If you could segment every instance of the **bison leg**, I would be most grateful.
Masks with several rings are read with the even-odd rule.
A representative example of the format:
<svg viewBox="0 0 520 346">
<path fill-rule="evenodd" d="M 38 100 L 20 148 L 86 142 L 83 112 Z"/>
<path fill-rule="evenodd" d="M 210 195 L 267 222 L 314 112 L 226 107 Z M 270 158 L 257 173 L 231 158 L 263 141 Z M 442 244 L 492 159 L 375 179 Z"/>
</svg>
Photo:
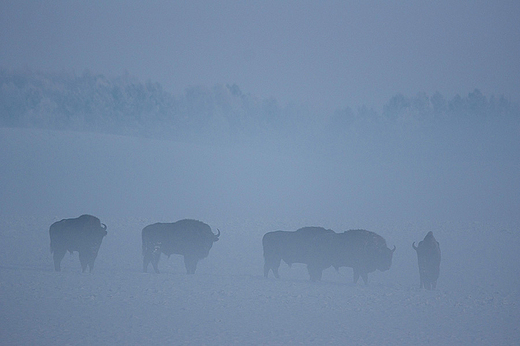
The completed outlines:
<svg viewBox="0 0 520 346">
<path fill-rule="evenodd" d="M 150 252 L 152 251 L 147 251 L 144 253 L 143 262 L 143 272 L 146 274 L 149 263 L 151 262 L 154 269 L 155 273 L 159 273 L 158 264 L 160 257 L 161 253 L 158 251 Z"/>
<path fill-rule="evenodd" d="M 368 273 L 363 271 L 358 268 L 354 268 L 354 284 L 356 284 L 359 279 L 360 275 L 363 280 L 366 286 L 367 284 L 368 286 Z"/>
<path fill-rule="evenodd" d="M 151 261 L 151 254 L 148 252 L 146 252 L 143 257 L 143 272 L 145 273 L 147 272 L 147 268 L 149 264 Z"/>
<path fill-rule="evenodd" d="M 92 259 L 88 262 L 89 270 L 89 272 L 92 272 L 94 265 L 94 261 L 95 259 L 94 258 Z"/>
<path fill-rule="evenodd" d="M 186 256 L 184 256 L 184 261 L 185 267 L 187 271 L 187 274 L 194 274 L 195 272 L 198 260 L 197 258 Z"/>
<path fill-rule="evenodd" d="M 310 276 L 310 280 L 314 282 L 316 281 L 320 281 L 322 277 L 322 269 L 316 266 L 311 265 L 307 265 L 307 269 Z"/>
<path fill-rule="evenodd" d="M 425 289 L 430 290 L 432 290 L 432 282 L 430 280 L 426 280 L 424 284 Z"/>
<path fill-rule="evenodd" d="M 279 266 L 277 267 L 272 268 L 272 271 L 276 279 L 279 279 L 280 278 L 279 271 Z"/>
<path fill-rule="evenodd" d="M 420 287 L 421 289 L 424 288 L 428 290 L 429 289 L 430 281 L 427 274 L 424 270 L 421 270 L 420 273 Z"/>
<path fill-rule="evenodd" d="M 158 274 L 159 273 L 158 264 L 160 257 L 160 253 L 156 254 L 154 254 L 156 253 L 152 254 L 151 262 L 155 272 L 156 273 Z"/>
<path fill-rule="evenodd" d="M 143 272 L 146 273 L 147 273 L 147 268 L 150 261 L 148 257 L 147 258 L 146 253 L 143 257 Z"/>
<path fill-rule="evenodd" d="M 61 249 L 59 250 L 54 250 L 53 257 L 55 271 L 61 271 L 60 264 L 66 253 L 66 251 L 65 249 Z"/>
<path fill-rule="evenodd" d="M 79 258 L 82 270 L 82 272 L 86 272 L 85 271 L 90 260 L 89 256 L 83 252 L 79 252 Z"/>
<path fill-rule="evenodd" d="M 359 270 L 355 268 L 353 270 L 353 281 L 355 285 L 359 279 L 360 275 Z"/>
<path fill-rule="evenodd" d="M 361 276 L 366 286 L 367 284 L 368 286 L 368 273 L 364 272 L 360 274 L 362 275 Z"/>
<path fill-rule="evenodd" d="M 264 277 L 267 278 L 270 270 L 272 270 L 273 274 L 274 274 L 275 278 L 279 279 L 280 278 L 278 270 L 281 262 L 281 258 L 275 257 L 265 257 L 264 260 Z"/>
</svg>

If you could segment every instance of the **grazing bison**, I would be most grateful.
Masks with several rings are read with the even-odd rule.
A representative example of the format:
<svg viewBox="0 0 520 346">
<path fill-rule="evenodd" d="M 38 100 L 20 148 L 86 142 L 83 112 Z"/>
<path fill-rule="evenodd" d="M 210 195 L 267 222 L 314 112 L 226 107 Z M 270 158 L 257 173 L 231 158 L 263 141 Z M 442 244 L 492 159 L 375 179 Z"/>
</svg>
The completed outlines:
<svg viewBox="0 0 520 346">
<path fill-rule="evenodd" d="M 434 237 L 432 231 L 428 232 L 423 241 L 420 241 L 418 246 L 415 246 L 415 242 L 412 243 L 412 247 L 417 251 L 418 263 L 420 278 L 420 288 L 425 288 L 428 290 L 435 289 L 440 270 L 441 253 L 439 244 Z"/>
<path fill-rule="evenodd" d="M 368 284 L 368 274 L 376 270 L 385 271 L 390 269 L 395 248 L 391 249 L 387 247 L 385 239 L 377 234 L 366 230 L 350 230 L 343 233 L 336 234 L 332 252 L 333 260 L 332 266 L 337 269 L 340 267 L 349 267 L 353 268 L 354 282 L 355 284 L 361 276 L 365 284 Z"/>
<path fill-rule="evenodd" d="M 278 268 L 282 259 L 290 266 L 294 263 L 300 263 L 307 264 L 307 268 L 310 276 L 311 281 L 321 280 L 323 270 L 331 266 L 331 261 L 328 250 L 331 245 L 332 237 L 335 233 L 331 230 L 327 230 L 321 227 L 305 227 L 295 231 L 279 231 L 269 232 L 265 234 L 262 241 L 263 245 L 264 263 L 264 277 L 268 277 L 269 271 L 272 271 L 275 277 L 279 278 Z"/>
<path fill-rule="evenodd" d="M 150 261 L 156 273 L 159 273 L 158 263 L 162 252 L 169 257 L 172 254 L 179 254 L 184 256 L 184 263 L 188 274 L 194 274 L 197 264 L 199 260 L 207 257 L 214 242 L 219 241 L 220 231 L 215 235 L 211 230 L 210 226 L 200 221 L 186 219 L 171 223 L 156 223 L 145 227 L 142 231 L 143 271 L 146 272 Z"/>
<path fill-rule="evenodd" d="M 49 230 L 50 238 L 50 249 L 53 254 L 54 266 L 56 271 L 61 271 L 60 264 L 67 251 L 71 253 L 78 250 L 82 271 L 84 273 L 88 264 L 90 273 L 91 272 L 101 244 L 103 239 L 107 234 L 106 225 L 102 224 L 98 218 L 90 215 L 83 215 L 77 218 L 66 219 L 56 222 L 51 225 Z"/>
</svg>

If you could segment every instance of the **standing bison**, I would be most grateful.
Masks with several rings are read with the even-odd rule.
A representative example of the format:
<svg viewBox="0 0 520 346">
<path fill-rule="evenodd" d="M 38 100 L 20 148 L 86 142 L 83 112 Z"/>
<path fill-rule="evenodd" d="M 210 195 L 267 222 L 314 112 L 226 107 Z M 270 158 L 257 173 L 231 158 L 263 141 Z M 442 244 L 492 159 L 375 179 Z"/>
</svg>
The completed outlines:
<svg viewBox="0 0 520 346">
<path fill-rule="evenodd" d="M 353 268 L 354 283 L 356 283 L 361 275 L 365 285 L 368 284 L 368 274 L 376 270 L 385 271 L 390 269 L 395 248 L 391 249 L 387 247 L 385 239 L 377 234 L 366 230 L 350 230 L 343 233 L 336 234 L 332 251 L 333 261 L 332 265 L 337 269 L 340 267 L 349 267 Z"/>
<path fill-rule="evenodd" d="M 440 270 L 441 253 L 439 244 L 434 237 L 432 231 L 428 232 L 423 241 L 420 241 L 418 246 L 415 246 L 415 242 L 412 243 L 412 247 L 417 251 L 418 263 L 420 278 L 420 288 L 425 288 L 428 290 L 435 289 Z"/>
<path fill-rule="evenodd" d="M 169 257 L 172 254 L 179 254 L 184 256 L 184 263 L 188 274 L 194 274 L 198 261 L 207 257 L 214 242 L 219 241 L 220 231 L 216 234 L 212 232 L 210 226 L 200 221 L 186 219 L 171 223 L 156 223 L 145 227 L 142 231 L 143 271 L 146 272 L 150 261 L 156 273 L 159 273 L 158 263 L 162 252 Z"/>
<path fill-rule="evenodd" d="M 50 238 L 50 249 L 53 254 L 54 266 L 56 271 L 61 271 L 60 264 L 67 251 L 71 253 L 78 250 L 82 271 L 84 273 L 88 264 L 90 273 L 91 272 L 101 244 L 103 239 L 107 234 L 106 225 L 102 224 L 98 218 L 90 215 L 83 215 L 77 218 L 66 219 L 56 222 L 51 225 L 49 230 Z"/>
<path fill-rule="evenodd" d="M 264 263 L 264 277 L 268 277 L 269 271 L 272 271 L 275 277 L 279 278 L 278 269 L 282 260 L 290 266 L 294 263 L 300 263 L 307 264 L 307 268 L 310 276 L 311 281 L 321 280 L 323 270 L 331 266 L 331 260 L 329 250 L 333 240 L 332 236 L 335 234 L 332 230 L 327 230 L 321 227 L 305 227 L 295 231 L 279 231 L 269 232 L 265 234 L 262 241 L 263 245 Z"/>
</svg>

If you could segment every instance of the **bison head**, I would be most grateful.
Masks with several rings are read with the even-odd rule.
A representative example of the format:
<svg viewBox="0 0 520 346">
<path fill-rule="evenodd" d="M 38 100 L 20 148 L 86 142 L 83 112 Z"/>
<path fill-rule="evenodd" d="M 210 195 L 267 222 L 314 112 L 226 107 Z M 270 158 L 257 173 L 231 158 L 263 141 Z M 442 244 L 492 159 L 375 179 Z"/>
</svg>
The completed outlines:
<svg viewBox="0 0 520 346">
<path fill-rule="evenodd" d="M 105 224 L 101 224 L 101 226 L 98 232 L 95 232 L 92 236 L 89 248 L 90 252 L 92 256 L 96 257 L 102 242 L 103 238 L 107 235 L 107 230 L 106 232 L 107 227 Z"/>
<path fill-rule="evenodd" d="M 217 234 L 212 233 L 208 234 L 205 235 L 203 241 L 199 243 L 195 243 L 192 249 L 197 255 L 200 258 L 206 258 L 209 254 L 209 252 L 213 245 L 213 243 L 219 240 L 220 232 L 217 228 Z"/>
<path fill-rule="evenodd" d="M 395 244 L 393 249 L 390 249 L 386 247 L 387 246 L 380 248 L 378 255 L 378 262 L 377 269 L 381 271 L 386 271 L 390 269 L 392 262 L 393 253 L 394 253 L 396 249 Z"/>
</svg>

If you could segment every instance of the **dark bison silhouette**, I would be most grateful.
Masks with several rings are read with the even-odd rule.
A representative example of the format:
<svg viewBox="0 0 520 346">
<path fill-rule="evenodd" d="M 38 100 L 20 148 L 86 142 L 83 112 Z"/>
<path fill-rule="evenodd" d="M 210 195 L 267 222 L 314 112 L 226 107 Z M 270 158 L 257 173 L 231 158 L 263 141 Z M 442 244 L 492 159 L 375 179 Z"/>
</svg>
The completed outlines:
<svg viewBox="0 0 520 346">
<path fill-rule="evenodd" d="M 329 250 L 332 244 L 334 232 L 321 227 L 305 227 L 294 231 L 275 231 L 266 233 L 262 238 L 264 261 L 264 277 L 268 277 L 269 272 L 272 271 L 275 277 L 279 279 L 279 274 L 278 270 L 282 259 L 290 266 L 294 263 L 301 263 L 306 264 L 311 281 L 321 280 L 323 270 L 331 266 L 332 263 Z"/>
<path fill-rule="evenodd" d="M 60 264 L 67 251 L 71 252 L 78 251 L 82 270 L 84 273 L 88 264 L 90 273 L 94 266 L 94 262 L 96 258 L 103 239 L 107 234 L 106 225 L 102 224 L 98 218 L 90 215 L 83 215 L 77 218 L 66 219 L 56 222 L 51 225 L 49 230 L 50 238 L 50 249 L 53 254 L 54 266 L 56 271 L 61 271 Z"/>
<path fill-rule="evenodd" d="M 419 242 L 418 246 L 415 246 L 415 242 L 412 243 L 412 247 L 416 250 L 417 254 L 420 279 L 420 288 L 425 288 L 429 290 L 435 289 L 438 277 L 440 272 L 441 252 L 439 244 L 434 237 L 433 232 L 429 231 L 423 240 Z"/>
<path fill-rule="evenodd" d="M 391 268 L 393 254 L 396 248 L 390 249 L 387 247 L 385 239 L 379 235 L 373 232 L 365 230 L 350 230 L 345 232 L 336 234 L 331 253 L 333 257 L 332 264 L 334 268 L 345 267 L 349 267 L 353 268 L 353 280 L 356 284 L 360 276 L 363 280 L 368 285 L 368 274 L 376 270 L 385 271 Z"/>
<path fill-rule="evenodd" d="M 194 274 L 198 261 L 207 257 L 214 242 L 219 241 L 220 231 L 216 234 L 213 233 L 209 225 L 197 220 L 184 219 L 173 223 L 156 223 L 145 227 L 142 231 L 143 270 L 146 273 L 150 261 L 156 273 L 159 273 L 158 263 L 162 252 L 169 257 L 172 254 L 179 254 L 184 256 L 184 263 L 188 274 Z"/>
</svg>

